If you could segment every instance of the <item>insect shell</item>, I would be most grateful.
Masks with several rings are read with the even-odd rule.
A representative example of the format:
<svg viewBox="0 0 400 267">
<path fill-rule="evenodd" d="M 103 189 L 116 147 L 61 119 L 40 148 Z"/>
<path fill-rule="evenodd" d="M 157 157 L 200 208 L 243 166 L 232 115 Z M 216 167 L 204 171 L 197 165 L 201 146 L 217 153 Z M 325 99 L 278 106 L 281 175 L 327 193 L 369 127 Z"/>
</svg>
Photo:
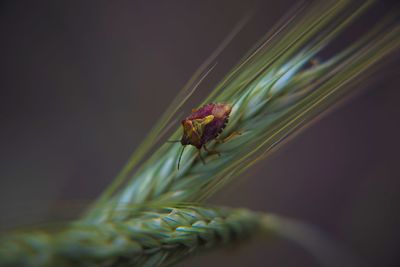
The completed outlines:
<svg viewBox="0 0 400 267">
<path fill-rule="evenodd" d="M 184 149 L 186 145 L 191 145 L 196 147 L 199 151 L 203 148 L 208 151 L 205 145 L 210 141 L 216 139 L 225 127 L 228 121 L 232 106 L 228 104 L 218 103 L 210 103 L 196 110 L 193 110 L 191 115 L 186 118 L 181 122 L 183 129 L 183 135 L 180 141 L 183 147 L 178 163 L 178 170 L 181 157 Z M 199 155 L 202 160 L 200 153 L 199 154 Z"/>
</svg>

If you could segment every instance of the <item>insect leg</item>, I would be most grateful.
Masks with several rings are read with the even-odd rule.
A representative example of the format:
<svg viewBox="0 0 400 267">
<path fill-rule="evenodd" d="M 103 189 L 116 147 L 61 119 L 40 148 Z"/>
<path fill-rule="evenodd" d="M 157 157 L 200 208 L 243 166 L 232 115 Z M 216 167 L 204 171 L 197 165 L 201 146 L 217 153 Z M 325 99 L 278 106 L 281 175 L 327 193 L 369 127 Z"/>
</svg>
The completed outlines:
<svg viewBox="0 0 400 267">
<path fill-rule="evenodd" d="M 219 156 L 221 156 L 221 153 L 219 151 L 213 150 L 207 150 L 209 149 L 205 146 L 207 145 L 203 145 L 204 149 L 207 153 L 211 155 L 216 154 Z"/>
<path fill-rule="evenodd" d="M 219 143 L 223 143 L 227 142 L 236 137 L 242 134 L 242 133 L 238 131 L 233 131 L 235 132 L 230 133 L 228 136 L 223 139 L 217 139 L 218 144 Z"/>
<path fill-rule="evenodd" d="M 178 160 L 178 164 L 177 168 L 179 171 L 180 163 L 185 147 L 187 146 L 183 146 L 183 147 L 179 156 Z"/>
<path fill-rule="evenodd" d="M 204 165 L 205 165 L 205 161 L 201 154 L 201 149 L 198 149 L 198 156 L 201 160 Z"/>
</svg>

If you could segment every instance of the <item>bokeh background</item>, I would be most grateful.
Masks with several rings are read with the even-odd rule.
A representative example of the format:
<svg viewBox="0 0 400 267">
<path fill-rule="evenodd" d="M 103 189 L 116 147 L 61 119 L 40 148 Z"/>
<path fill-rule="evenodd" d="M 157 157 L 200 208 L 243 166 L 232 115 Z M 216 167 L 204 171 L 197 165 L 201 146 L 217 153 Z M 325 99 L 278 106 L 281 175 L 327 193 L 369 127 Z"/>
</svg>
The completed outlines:
<svg viewBox="0 0 400 267">
<path fill-rule="evenodd" d="M 181 87 L 247 11 L 254 10 L 252 20 L 220 57 L 217 67 L 185 109 L 189 111 L 249 48 L 294 5 L 297 1 L 127 1 L 10 1 L 0 1 L 0 225 L 2 229 L 46 221 L 58 214 L 70 214 L 81 203 L 87 203 L 101 193 L 122 166 Z M 400 266 L 400 233 L 399 226 L 400 182 L 399 155 L 400 151 L 399 56 L 394 54 L 359 93 L 304 131 L 267 160 L 260 163 L 235 184 L 215 197 L 211 202 L 236 207 L 242 207 L 289 216 L 309 223 L 324 231 L 336 242 L 359 258 L 362 266 Z M 212 252 L 184 261 L 181 266 L 318 266 L 313 257 L 296 244 L 274 238 L 270 240 L 255 240 L 237 248 Z M 395 1 L 378 1 L 374 9 L 328 49 L 327 55 L 346 45 L 356 36 L 369 28 L 368 23 L 395 7 Z"/>
</svg>

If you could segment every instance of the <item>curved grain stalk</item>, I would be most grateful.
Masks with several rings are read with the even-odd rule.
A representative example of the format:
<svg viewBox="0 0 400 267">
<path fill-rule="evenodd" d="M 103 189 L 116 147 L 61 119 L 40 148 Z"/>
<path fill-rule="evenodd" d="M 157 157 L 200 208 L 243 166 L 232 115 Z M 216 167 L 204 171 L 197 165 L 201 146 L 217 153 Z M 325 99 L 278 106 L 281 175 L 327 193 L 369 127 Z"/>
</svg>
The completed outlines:
<svg viewBox="0 0 400 267">
<path fill-rule="evenodd" d="M 400 28 L 393 17 L 389 16 L 373 28 L 369 32 L 342 51 L 316 65 L 309 65 L 334 38 L 371 5 L 371 1 L 358 3 L 342 0 L 316 3 L 306 7 L 301 6 L 275 28 L 225 77 L 199 106 L 212 102 L 231 103 L 233 107 L 230 121 L 221 138 L 225 138 L 238 131 L 242 134 L 224 143 L 212 142 L 208 147 L 222 153 L 221 157 L 204 153 L 205 165 L 197 158 L 195 149 L 187 149 L 183 155 L 181 169 L 177 169 L 180 145 L 166 143 L 148 157 L 149 152 L 165 131 L 177 112 L 211 68 L 207 67 L 244 24 L 240 23 L 182 91 L 116 179 L 82 219 L 57 232 L 22 232 L 8 235 L 0 240 L 0 266 L 152 266 L 169 265 L 194 252 L 220 244 L 230 243 L 241 237 L 246 237 L 262 229 L 293 237 L 294 242 L 299 242 L 299 232 L 290 230 L 291 222 L 247 211 L 200 207 L 199 204 L 230 181 L 241 174 L 256 162 L 265 157 L 288 137 L 346 96 L 355 91 L 377 63 L 400 47 Z M 181 129 L 177 129 L 170 139 L 175 140 L 181 136 Z M 301 242 L 312 251 L 315 246 L 310 243 Z M 179 203 L 170 207 L 165 203 Z M 181 203 L 196 203 L 190 206 Z"/>
</svg>

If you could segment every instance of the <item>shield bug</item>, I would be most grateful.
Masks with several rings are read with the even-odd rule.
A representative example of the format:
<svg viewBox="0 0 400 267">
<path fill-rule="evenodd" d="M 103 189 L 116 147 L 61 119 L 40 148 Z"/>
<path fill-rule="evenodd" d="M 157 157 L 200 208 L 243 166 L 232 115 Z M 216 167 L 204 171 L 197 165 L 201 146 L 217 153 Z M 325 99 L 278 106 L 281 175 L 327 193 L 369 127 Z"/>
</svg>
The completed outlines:
<svg viewBox="0 0 400 267">
<path fill-rule="evenodd" d="M 181 122 L 183 130 L 183 134 L 180 141 L 183 147 L 178 160 L 178 170 L 179 168 L 180 162 L 184 149 L 188 145 L 195 146 L 198 150 L 200 159 L 204 162 L 200 152 L 203 147 L 209 153 L 219 153 L 215 151 L 209 151 L 205 145 L 212 140 L 216 139 L 223 130 L 228 122 L 229 117 L 232 107 L 230 104 L 216 103 L 209 103 L 198 109 L 192 110 L 191 114 Z"/>
</svg>

